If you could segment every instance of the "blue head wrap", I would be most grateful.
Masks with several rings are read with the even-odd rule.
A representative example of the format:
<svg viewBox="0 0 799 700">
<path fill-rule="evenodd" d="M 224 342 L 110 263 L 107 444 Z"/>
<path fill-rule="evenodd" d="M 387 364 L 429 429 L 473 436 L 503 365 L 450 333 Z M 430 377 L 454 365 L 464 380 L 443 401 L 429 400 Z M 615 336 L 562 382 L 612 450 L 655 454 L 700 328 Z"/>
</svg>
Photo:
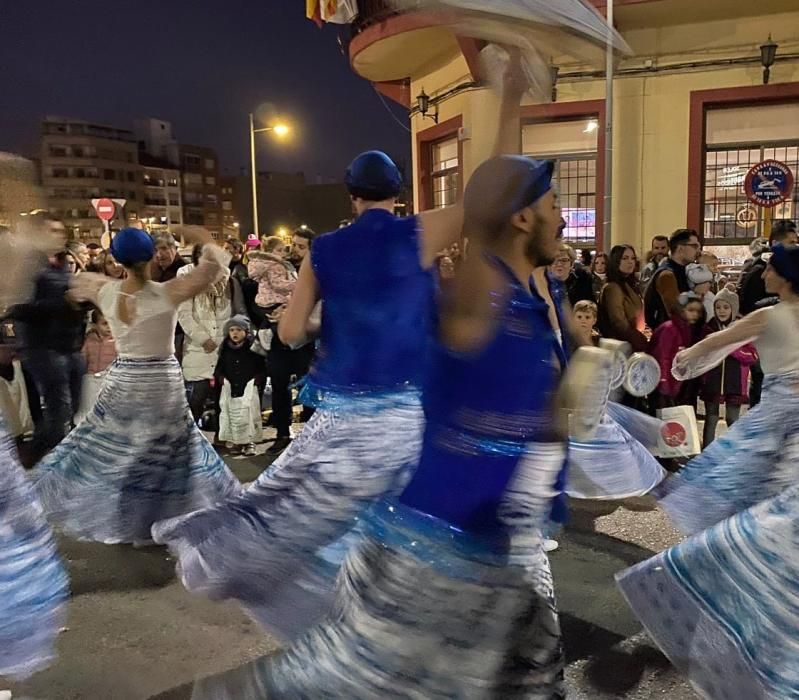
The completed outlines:
<svg viewBox="0 0 799 700">
<path fill-rule="evenodd" d="M 772 249 L 772 253 L 767 262 L 777 271 L 780 276 L 789 281 L 795 291 L 799 291 L 799 246 L 787 246 L 780 244 L 775 244 Z"/>
<path fill-rule="evenodd" d="M 137 228 L 130 227 L 121 230 L 113 237 L 110 248 L 112 255 L 121 264 L 127 266 L 150 261 L 154 256 L 155 248 L 152 238 L 147 232 Z"/>
<path fill-rule="evenodd" d="M 543 161 L 521 156 L 503 156 L 509 161 L 517 165 L 523 172 L 523 178 L 518 195 L 512 202 L 506 216 L 510 216 L 535 203 L 551 190 L 554 165 L 553 161 Z"/>
<path fill-rule="evenodd" d="M 402 176 L 396 164 L 384 153 L 380 151 L 368 151 L 356 157 L 347 170 L 345 181 L 351 195 L 370 201 L 381 201 L 398 196 L 403 186 Z"/>
</svg>

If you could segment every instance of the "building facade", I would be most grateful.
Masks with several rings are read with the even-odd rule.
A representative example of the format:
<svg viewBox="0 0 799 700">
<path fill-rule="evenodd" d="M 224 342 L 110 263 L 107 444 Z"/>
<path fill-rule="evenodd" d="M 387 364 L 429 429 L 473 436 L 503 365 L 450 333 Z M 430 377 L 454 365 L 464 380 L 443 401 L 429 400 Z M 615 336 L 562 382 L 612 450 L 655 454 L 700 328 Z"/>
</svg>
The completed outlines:
<svg viewBox="0 0 799 700">
<path fill-rule="evenodd" d="M 142 171 L 138 161 L 138 146 L 133 131 L 79 120 L 47 116 L 41 124 L 41 181 L 52 212 L 63 219 L 68 231 L 74 238 L 88 242 L 98 242 L 104 229 L 102 223 L 96 216 L 91 203 L 92 199 L 103 197 L 127 200 L 122 217 L 135 220 L 139 217 L 144 198 Z"/>
<path fill-rule="evenodd" d="M 179 149 L 180 168 L 182 173 L 181 185 L 184 223 L 191 225 L 201 225 L 206 227 L 217 240 L 222 239 L 222 225 L 221 194 L 218 158 L 214 150 L 206 147 L 180 144 Z"/>
<path fill-rule="evenodd" d="M 26 216 L 40 209 L 44 209 L 47 205 L 43 190 L 38 183 L 38 176 L 36 164 L 32 161 L 16 154 L 0 152 L 0 226 L 14 227 L 23 221 Z"/>
<path fill-rule="evenodd" d="M 237 177 L 226 175 L 220 176 L 220 194 L 221 198 L 220 202 L 223 232 L 226 238 L 231 236 L 236 237 L 242 237 L 241 230 L 241 213 L 240 196 L 238 190 L 239 185 Z"/>
<path fill-rule="evenodd" d="M 170 162 L 150 155 L 144 152 L 140 152 L 139 157 L 141 166 L 144 189 L 144 199 L 140 214 L 140 219 L 150 231 L 163 230 L 171 231 L 172 227 L 183 225 L 183 207 L 181 187 L 181 174 L 179 169 Z"/>
<path fill-rule="evenodd" d="M 790 199 L 772 211 L 749 203 L 742 187 L 748 169 L 762 161 L 775 158 L 799 175 L 799 7 L 794 0 L 753 3 L 742 0 L 615 0 L 616 26 L 635 53 L 619 62 L 614 83 L 613 148 L 609 155 L 605 144 L 606 91 L 604 67 L 587 65 L 567 55 L 552 57 L 557 72 L 556 101 L 544 104 L 525 103 L 519 128 L 520 150 L 530 155 L 554 160 L 569 241 L 577 247 L 604 247 L 605 196 L 610 194 L 611 243 L 630 243 L 645 252 L 652 236 L 686 226 L 697 229 L 706 246 L 735 261 L 753 237 L 768 233 L 772 218 L 797 218 L 797 188 Z M 479 59 L 480 41 L 454 35 L 435 13 L 418 10 L 398 13 L 379 0 L 364 0 L 352 29 L 349 53 L 354 71 L 373 82 L 382 93 L 412 109 L 414 196 L 417 210 L 446 205 L 457 199 L 470 172 L 491 152 L 499 99 L 487 88 Z M 769 84 L 765 84 L 760 48 L 771 36 L 777 48 Z M 612 157 L 613 180 L 605 190 L 605 158 Z M 430 97 L 426 116 L 420 113 L 417 97 L 423 92 Z M 592 0 L 602 13 L 605 0 Z"/>
</svg>

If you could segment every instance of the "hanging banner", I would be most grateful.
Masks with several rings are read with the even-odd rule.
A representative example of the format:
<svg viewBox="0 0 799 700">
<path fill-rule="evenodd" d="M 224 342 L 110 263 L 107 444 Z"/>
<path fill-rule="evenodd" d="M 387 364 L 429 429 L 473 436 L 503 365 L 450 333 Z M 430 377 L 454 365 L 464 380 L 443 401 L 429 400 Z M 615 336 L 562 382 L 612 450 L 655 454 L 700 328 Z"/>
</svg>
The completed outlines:
<svg viewBox="0 0 799 700">
<path fill-rule="evenodd" d="M 744 191 L 751 202 L 759 206 L 769 208 L 777 206 L 790 198 L 794 185 L 794 175 L 788 166 L 781 162 L 770 159 L 753 166 L 748 172 L 744 182 Z"/>
</svg>

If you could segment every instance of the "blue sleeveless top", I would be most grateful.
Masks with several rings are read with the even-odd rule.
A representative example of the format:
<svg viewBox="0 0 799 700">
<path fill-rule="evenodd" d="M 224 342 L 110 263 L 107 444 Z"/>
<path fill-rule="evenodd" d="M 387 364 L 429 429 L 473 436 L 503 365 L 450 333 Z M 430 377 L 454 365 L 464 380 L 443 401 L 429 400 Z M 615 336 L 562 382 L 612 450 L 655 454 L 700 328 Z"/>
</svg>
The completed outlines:
<svg viewBox="0 0 799 700">
<path fill-rule="evenodd" d="M 397 218 L 389 212 L 375 209 L 366 211 L 352 225 L 322 236 L 315 241 L 311 253 L 311 260 L 320 288 L 323 305 L 320 344 L 316 360 L 309 374 L 303 400 L 323 406 L 328 400 L 375 397 L 420 389 L 431 332 L 435 283 L 432 271 L 423 269 L 420 260 L 418 221 L 415 217 Z"/>
<path fill-rule="evenodd" d="M 547 304 L 537 295 L 531 295 L 502 262 L 492 259 L 507 275 L 510 298 L 497 301 L 504 305 L 496 334 L 486 347 L 474 353 L 455 353 L 437 342 L 432 352 L 429 381 L 424 386 L 423 401 L 427 421 L 420 464 L 412 480 L 399 498 L 401 504 L 445 521 L 463 530 L 487 534 L 502 529 L 497 517 L 499 506 L 519 463 L 533 442 L 560 442 L 553 432 L 552 402 L 559 381 L 562 352 L 549 320 Z"/>
</svg>

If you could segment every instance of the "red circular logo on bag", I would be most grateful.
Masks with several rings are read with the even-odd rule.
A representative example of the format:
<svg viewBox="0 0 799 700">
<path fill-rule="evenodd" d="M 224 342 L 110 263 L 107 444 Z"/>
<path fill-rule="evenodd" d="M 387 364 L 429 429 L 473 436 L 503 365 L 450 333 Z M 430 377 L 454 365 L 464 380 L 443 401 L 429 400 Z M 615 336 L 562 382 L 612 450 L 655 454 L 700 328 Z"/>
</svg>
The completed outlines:
<svg viewBox="0 0 799 700">
<path fill-rule="evenodd" d="M 684 444 L 687 438 L 686 431 L 683 425 L 677 422 L 672 421 L 666 423 L 661 429 L 661 435 L 666 445 L 670 447 L 678 447 Z"/>
</svg>

